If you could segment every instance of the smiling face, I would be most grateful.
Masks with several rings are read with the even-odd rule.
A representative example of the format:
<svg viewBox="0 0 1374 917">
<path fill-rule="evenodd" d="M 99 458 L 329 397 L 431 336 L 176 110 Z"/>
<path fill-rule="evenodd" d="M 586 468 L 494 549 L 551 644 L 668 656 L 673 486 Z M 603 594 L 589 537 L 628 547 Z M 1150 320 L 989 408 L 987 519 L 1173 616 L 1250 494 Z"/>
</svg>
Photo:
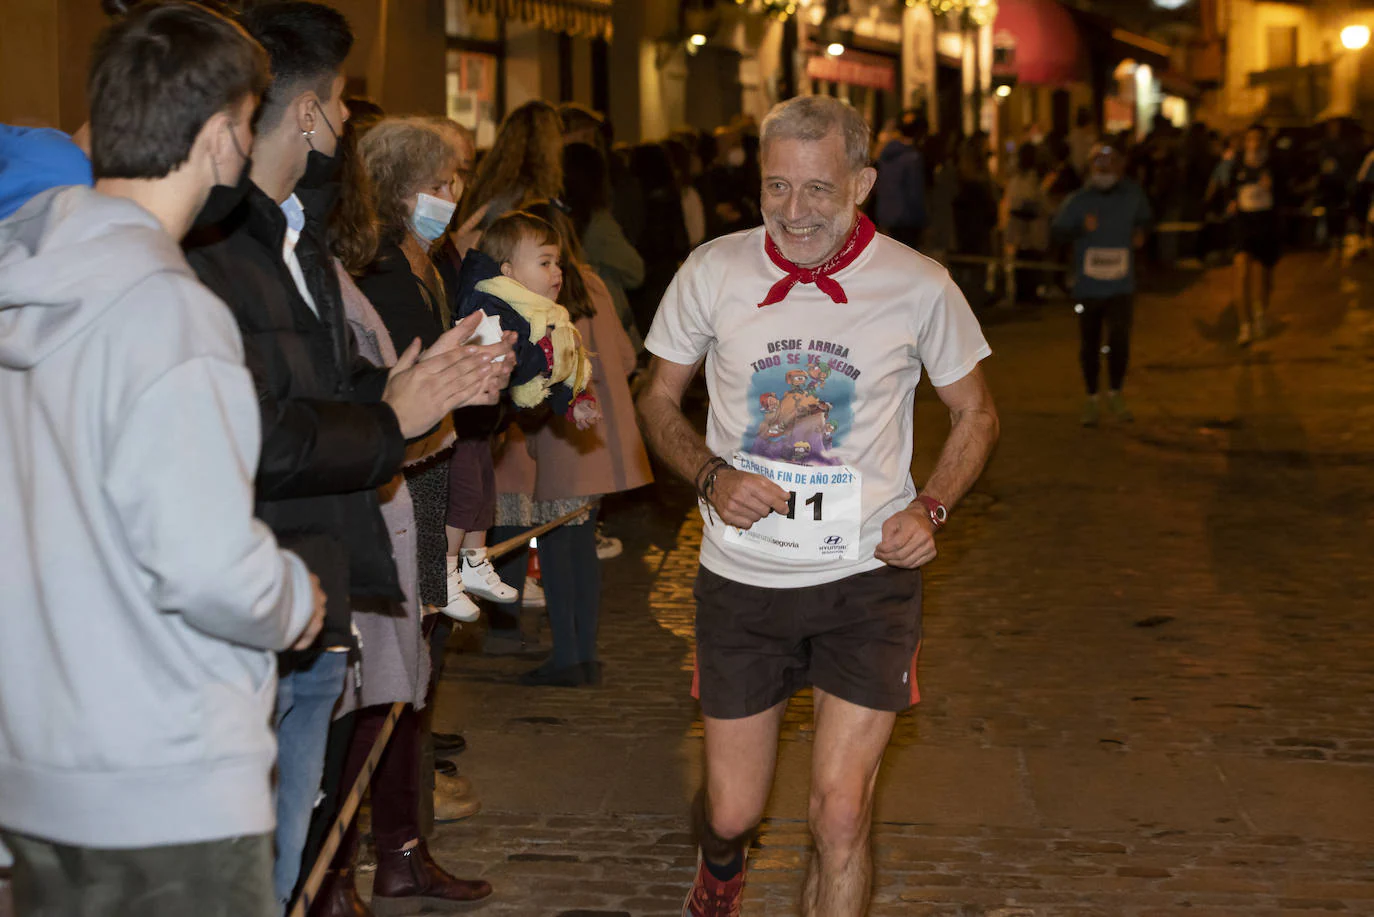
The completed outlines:
<svg viewBox="0 0 1374 917">
<path fill-rule="evenodd" d="M 501 264 L 501 272 L 533 292 L 555 301 L 562 286 L 562 272 L 559 263 L 559 246 L 555 244 L 540 245 L 535 238 L 526 235 L 520 241 L 510 259 Z"/>
<path fill-rule="evenodd" d="M 817 140 L 806 140 L 788 137 L 771 138 L 762 151 L 763 182 L 761 203 L 764 223 L 770 237 L 787 259 L 800 267 L 814 267 L 826 261 L 840 249 L 857 219 L 858 208 L 871 189 L 876 178 L 876 171 L 868 167 L 854 170 L 847 156 L 843 135 L 838 129 Z"/>
</svg>

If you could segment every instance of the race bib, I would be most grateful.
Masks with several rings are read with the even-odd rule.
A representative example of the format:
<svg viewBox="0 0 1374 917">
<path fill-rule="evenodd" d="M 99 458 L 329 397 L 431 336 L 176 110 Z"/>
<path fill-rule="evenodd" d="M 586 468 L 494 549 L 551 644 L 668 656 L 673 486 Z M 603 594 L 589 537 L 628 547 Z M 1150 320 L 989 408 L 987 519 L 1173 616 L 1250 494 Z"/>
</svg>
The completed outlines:
<svg viewBox="0 0 1374 917">
<path fill-rule="evenodd" d="M 1273 197 L 1272 190 L 1257 183 L 1243 185 L 1239 188 L 1237 204 L 1240 211 L 1247 212 L 1253 212 L 1269 210 L 1273 208 Z"/>
<path fill-rule="evenodd" d="M 726 526 L 724 542 L 764 555 L 794 560 L 817 561 L 858 560 L 862 523 L 861 474 L 848 466 L 806 466 L 765 459 L 745 453 L 737 453 L 734 458 L 735 468 L 769 478 L 789 493 L 789 509 L 786 514 L 772 513 L 746 530 Z"/>
<path fill-rule="evenodd" d="M 1126 248 L 1095 248 L 1085 250 L 1083 273 L 1087 277 L 1095 280 L 1112 281 L 1124 279 L 1129 272 L 1130 260 L 1130 251 Z"/>
</svg>

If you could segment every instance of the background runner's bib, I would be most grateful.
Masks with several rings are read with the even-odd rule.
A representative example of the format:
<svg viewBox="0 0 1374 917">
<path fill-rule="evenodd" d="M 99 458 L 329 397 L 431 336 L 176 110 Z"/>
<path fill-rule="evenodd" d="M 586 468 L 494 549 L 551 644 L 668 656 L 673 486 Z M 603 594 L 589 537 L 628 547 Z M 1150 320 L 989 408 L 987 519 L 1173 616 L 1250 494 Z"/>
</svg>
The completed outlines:
<svg viewBox="0 0 1374 917">
<path fill-rule="evenodd" d="M 1111 248 L 1095 247 L 1085 250 L 1083 272 L 1085 276 L 1096 280 L 1113 281 L 1125 278 L 1129 272 L 1130 258 L 1129 250 L 1125 248 Z"/>
<path fill-rule="evenodd" d="M 772 513 L 746 530 L 726 527 L 725 543 L 772 557 L 816 561 L 853 560 L 858 559 L 862 520 L 862 474 L 847 465 L 808 466 L 770 460 L 740 452 L 734 456 L 734 466 L 740 470 L 764 476 L 788 491 L 790 512 L 786 515 Z"/>
<path fill-rule="evenodd" d="M 1238 209 L 1244 212 L 1254 212 L 1273 209 L 1274 201 L 1272 190 L 1257 183 L 1241 185 L 1238 192 Z"/>
</svg>

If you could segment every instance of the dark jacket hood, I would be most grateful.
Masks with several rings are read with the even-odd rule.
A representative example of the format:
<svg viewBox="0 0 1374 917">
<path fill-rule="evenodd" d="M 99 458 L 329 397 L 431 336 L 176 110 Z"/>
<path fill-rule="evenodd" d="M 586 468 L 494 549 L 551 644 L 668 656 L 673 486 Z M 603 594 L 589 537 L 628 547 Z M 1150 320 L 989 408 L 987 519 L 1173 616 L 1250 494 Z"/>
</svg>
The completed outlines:
<svg viewBox="0 0 1374 917">
<path fill-rule="evenodd" d="M 501 275 L 500 266 L 489 256 L 475 248 L 464 254 L 458 278 L 457 289 L 451 298 L 454 303 L 461 303 L 469 299 L 473 294 L 477 285 L 483 281 Z"/>
</svg>

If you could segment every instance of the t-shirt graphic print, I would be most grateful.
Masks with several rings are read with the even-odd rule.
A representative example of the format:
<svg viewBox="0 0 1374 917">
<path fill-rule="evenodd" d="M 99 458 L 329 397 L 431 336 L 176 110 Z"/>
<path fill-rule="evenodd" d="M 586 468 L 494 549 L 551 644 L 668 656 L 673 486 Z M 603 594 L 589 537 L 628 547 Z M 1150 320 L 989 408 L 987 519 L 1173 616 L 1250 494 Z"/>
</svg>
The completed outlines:
<svg viewBox="0 0 1374 917">
<path fill-rule="evenodd" d="M 694 251 L 667 290 L 645 344 L 656 357 L 687 366 L 704 359 L 709 401 L 706 440 L 709 449 L 747 471 L 766 476 L 788 492 L 791 506 L 786 518 L 776 513 L 749 529 L 746 537 L 706 511 L 701 564 L 730 580 L 773 588 L 795 588 L 830 582 L 883 566 L 874 556 L 884 521 L 913 502 L 917 492 L 911 477 L 915 391 L 924 371 L 936 386 L 952 385 L 991 353 L 969 306 L 942 266 L 893 240 L 877 234 L 852 264 L 830 276 L 843 287 L 848 303 L 836 303 L 814 284 L 795 284 L 782 301 L 759 307 L 765 295 L 785 274 L 766 255 L 763 227 L 715 239 Z"/>
<path fill-rule="evenodd" d="M 760 418 L 758 425 L 747 432 L 739 448 L 755 456 L 805 465 L 840 464 L 835 450 L 847 436 L 852 425 L 854 390 L 861 371 L 846 361 L 851 351 L 841 344 L 821 340 L 789 339 L 768 344 L 768 353 L 752 365 L 754 371 L 750 386 L 749 397 L 757 402 Z"/>
</svg>

